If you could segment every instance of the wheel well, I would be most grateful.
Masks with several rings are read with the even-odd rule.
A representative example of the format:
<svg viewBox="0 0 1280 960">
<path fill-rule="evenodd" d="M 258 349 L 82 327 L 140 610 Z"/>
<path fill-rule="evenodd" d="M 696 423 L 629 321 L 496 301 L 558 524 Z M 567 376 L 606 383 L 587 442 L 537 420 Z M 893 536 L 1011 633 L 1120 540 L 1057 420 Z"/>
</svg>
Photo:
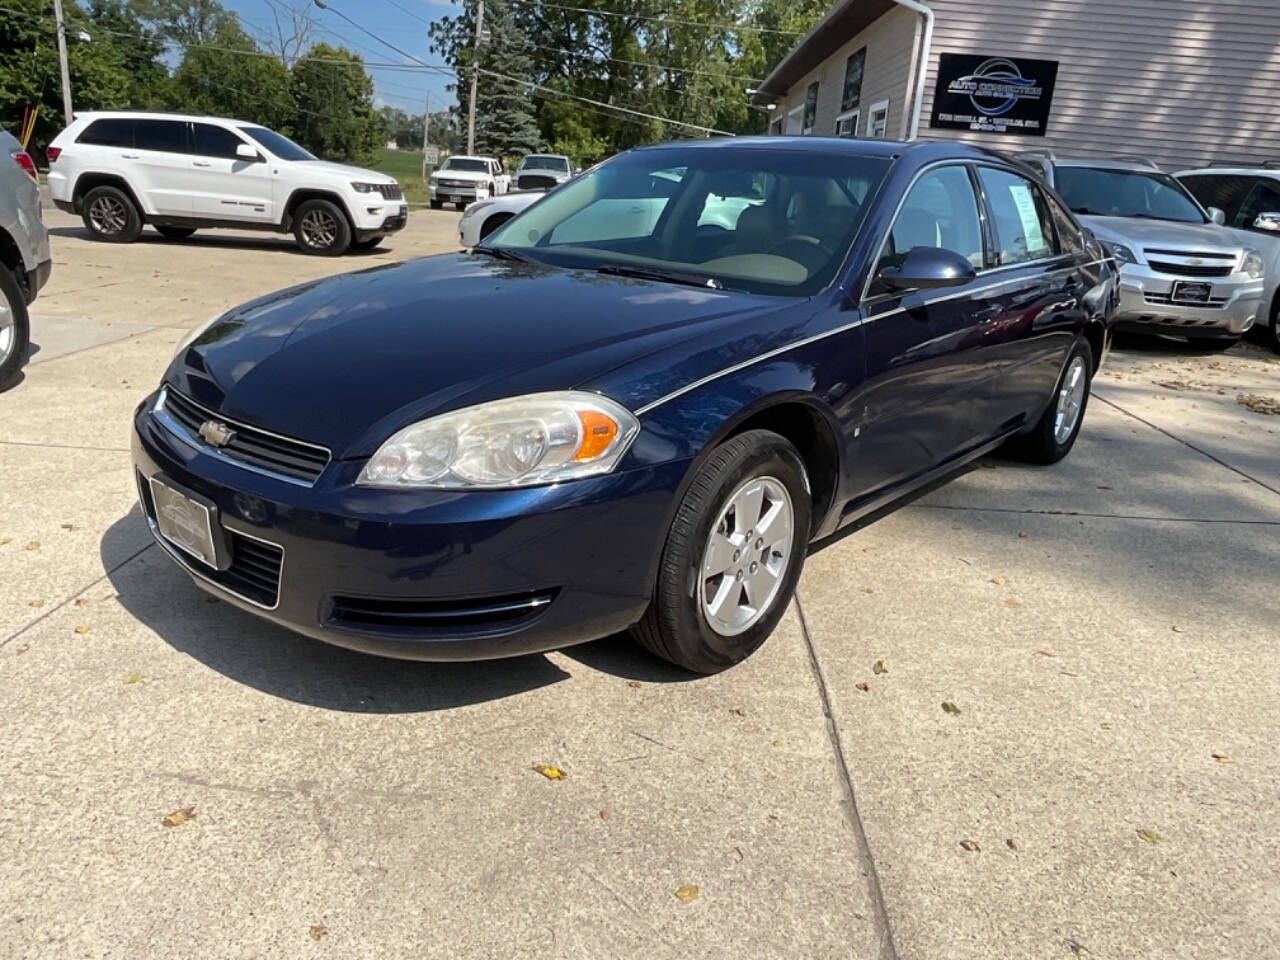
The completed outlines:
<svg viewBox="0 0 1280 960">
<path fill-rule="evenodd" d="M 285 221 L 284 226 L 286 230 L 291 228 L 294 213 L 301 204 L 311 199 L 320 199 L 327 200 L 337 205 L 346 217 L 349 225 L 353 225 L 353 219 L 342 198 L 335 193 L 318 189 L 300 189 L 293 192 L 288 199 L 285 210 Z"/>
<path fill-rule="evenodd" d="M 785 402 L 765 409 L 751 415 L 733 429 L 730 437 L 751 429 L 767 429 L 784 437 L 796 446 L 804 462 L 811 489 L 813 528 L 818 529 L 833 504 L 838 480 L 839 458 L 837 442 L 831 427 L 819 412 L 806 404 L 797 402 Z"/>
<path fill-rule="evenodd" d="M 31 293 L 26 289 L 28 279 L 25 263 L 16 242 L 5 230 L 0 229 L 0 264 L 14 275 L 25 295 L 29 297 Z"/>
<path fill-rule="evenodd" d="M 116 175 L 99 173 L 85 173 L 78 178 L 73 192 L 73 204 L 78 213 L 81 206 L 83 198 L 90 190 L 100 186 L 114 186 L 125 192 L 132 201 L 140 216 L 146 217 L 143 209 L 131 187 L 124 179 Z"/>
<path fill-rule="evenodd" d="M 482 239 L 498 227 L 513 218 L 514 213 L 504 211 L 493 214 L 486 219 L 481 227 L 480 235 Z"/>
</svg>

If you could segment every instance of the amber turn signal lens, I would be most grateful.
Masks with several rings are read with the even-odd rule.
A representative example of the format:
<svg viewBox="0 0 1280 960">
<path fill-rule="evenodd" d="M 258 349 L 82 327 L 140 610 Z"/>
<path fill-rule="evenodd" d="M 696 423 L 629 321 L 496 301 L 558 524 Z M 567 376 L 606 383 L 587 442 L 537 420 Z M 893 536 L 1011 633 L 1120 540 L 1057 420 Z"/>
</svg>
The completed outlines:
<svg viewBox="0 0 1280 960">
<path fill-rule="evenodd" d="M 582 426 L 582 441 L 573 458 L 576 461 L 592 460 L 608 448 L 618 435 L 618 424 L 605 414 L 595 410 L 579 410 L 577 414 Z"/>
</svg>

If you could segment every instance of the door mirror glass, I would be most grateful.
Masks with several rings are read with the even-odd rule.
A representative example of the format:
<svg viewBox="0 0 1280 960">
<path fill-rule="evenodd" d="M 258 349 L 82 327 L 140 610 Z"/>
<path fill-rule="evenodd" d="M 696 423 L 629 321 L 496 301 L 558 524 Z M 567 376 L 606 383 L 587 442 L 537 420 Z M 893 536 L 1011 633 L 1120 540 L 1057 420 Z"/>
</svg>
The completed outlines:
<svg viewBox="0 0 1280 960">
<path fill-rule="evenodd" d="M 1211 222 L 1220 225 L 1224 225 L 1226 221 L 1225 213 L 1221 208 L 1214 206 L 1208 206 L 1205 211 L 1209 214 Z"/>
<path fill-rule="evenodd" d="M 949 249 L 935 247 L 917 246 L 908 252 L 900 266 L 885 266 L 878 275 L 879 281 L 888 289 L 897 291 L 933 289 L 963 285 L 977 278 L 975 268 L 967 258 Z"/>
<path fill-rule="evenodd" d="M 245 143 L 241 143 L 236 146 L 236 158 L 256 162 L 262 160 L 261 156 L 255 148 Z"/>
<path fill-rule="evenodd" d="M 1263 212 L 1258 214 L 1253 223 L 1253 228 L 1259 230 L 1270 232 L 1280 233 L 1280 212 Z"/>
</svg>

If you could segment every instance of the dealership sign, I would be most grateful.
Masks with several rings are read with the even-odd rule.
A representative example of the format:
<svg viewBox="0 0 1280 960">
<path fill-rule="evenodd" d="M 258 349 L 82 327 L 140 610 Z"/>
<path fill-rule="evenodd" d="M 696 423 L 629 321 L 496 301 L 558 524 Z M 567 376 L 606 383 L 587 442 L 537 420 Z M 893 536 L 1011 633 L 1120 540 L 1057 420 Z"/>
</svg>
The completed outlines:
<svg viewBox="0 0 1280 960">
<path fill-rule="evenodd" d="M 1058 68 L 1058 61 L 943 53 L 940 58 L 930 123 L 932 127 L 996 133 L 1044 136 Z"/>
</svg>

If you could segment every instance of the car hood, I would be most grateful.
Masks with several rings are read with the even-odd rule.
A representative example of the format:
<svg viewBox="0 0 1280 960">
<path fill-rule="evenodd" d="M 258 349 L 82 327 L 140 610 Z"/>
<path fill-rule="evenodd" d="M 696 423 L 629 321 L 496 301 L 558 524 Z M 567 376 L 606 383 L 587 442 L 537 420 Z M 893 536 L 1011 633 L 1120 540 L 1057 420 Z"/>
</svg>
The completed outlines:
<svg viewBox="0 0 1280 960">
<path fill-rule="evenodd" d="M 1166 249 L 1191 249 L 1209 252 L 1238 252 L 1241 246 L 1229 230 L 1216 224 L 1188 224 L 1128 217 L 1081 215 L 1077 218 L 1101 240 L 1139 248 L 1150 246 Z"/>
<path fill-rule="evenodd" d="M 385 174 L 370 170 L 349 165 L 320 160 L 313 161 L 300 161 L 306 164 L 308 170 L 319 172 L 362 182 L 387 183 L 396 182 Z"/>
<path fill-rule="evenodd" d="M 630 279 L 462 254 L 449 254 L 380 267 L 308 283 L 260 298 L 224 314 L 175 357 L 165 381 L 225 417 L 328 447 L 338 459 L 368 456 L 395 430 L 422 417 L 501 397 L 573 387 L 683 341 L 776 308 L 777 298 Z"/>
</svg>

